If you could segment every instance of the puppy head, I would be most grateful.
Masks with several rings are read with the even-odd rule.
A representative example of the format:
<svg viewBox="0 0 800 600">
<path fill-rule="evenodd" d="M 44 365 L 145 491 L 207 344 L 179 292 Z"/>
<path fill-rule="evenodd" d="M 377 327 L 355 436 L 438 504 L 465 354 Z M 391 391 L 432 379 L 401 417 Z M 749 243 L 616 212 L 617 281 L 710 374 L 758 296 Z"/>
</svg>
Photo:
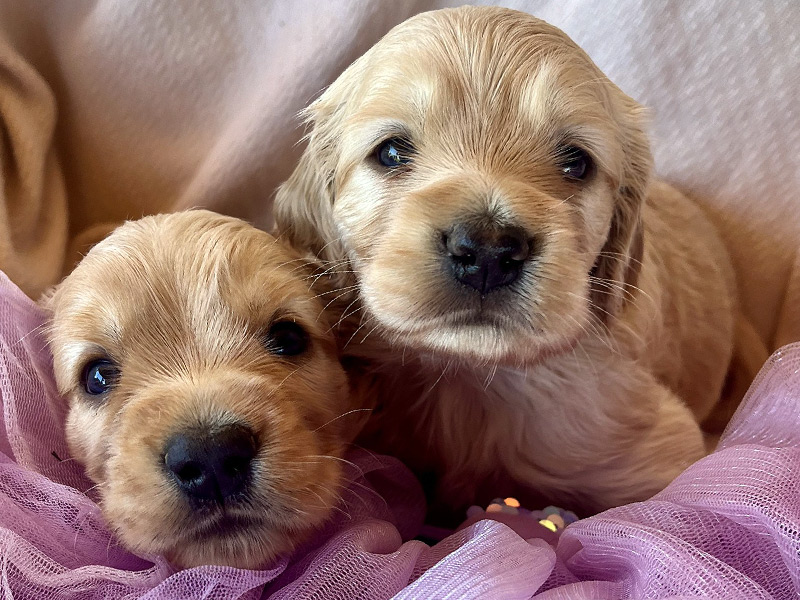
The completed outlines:
<svg viewBox="0 0 800 600">
<path fill-rule="evenodd" d="M 607 79 L 580 48 L 561 31 L 526 14 L 501 8 L 464 7 L 421 14 L 398 26 L 347 70 L 305 113 L 311 127 L 306 150 L 296 171 L 277 193 L 276 221 L 295 246 L 311 250 L 326 261 L 349 260 L 366 308 L 389 336 L 411 346 L 479 360 L 535 360 L 547 351 L 572 344 L 583 332 L 598 328 L 589 320 L 611 318 L 618 313 L 635 282 L 641 251 L 640 212 L 652 162 L 642 124 L 642 110 Z"/>
<path fill-rule="evenodd" d="M 70 403 L 66 430 L 71 452 L 98 484 L 103 512 L 126 546 L 141 553 L 163 554 L 182 567 L 209 563 L 255 568 L 288 551 L 327 516 L 337 501 L 341 475 L 339 455 L 355 432 L 343 429 L 349 419 L 336 419 L 348 410 L 348 386 L 319 302 L 309 290 L 301 261 L 272 237 L 240 221 L 203 211 L 149 217 L 125 224 L 93 249 L 47 301 L 54 314 L 50 339 L 58 388 Z"/>
</svg>

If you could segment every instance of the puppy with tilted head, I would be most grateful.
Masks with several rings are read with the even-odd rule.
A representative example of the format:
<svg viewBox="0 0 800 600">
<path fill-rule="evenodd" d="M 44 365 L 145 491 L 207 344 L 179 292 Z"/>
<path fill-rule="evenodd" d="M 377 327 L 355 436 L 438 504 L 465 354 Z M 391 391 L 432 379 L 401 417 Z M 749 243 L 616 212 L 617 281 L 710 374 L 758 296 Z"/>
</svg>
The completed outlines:
<svg viewBox="0 0 800 600">
<path fill-rule="evenodd" d="M 649 497 L 706 452 L 700 425 L 715 411 L 732 353 L 736 290 L 730 260 L 714 227 L 694 203 L 653 176 L 643 109 L 612 83 L 562 31 L 527 14 L 502 8 L 464 7 L 421 14 L 397 26 L 352 65 L 304 112 L 310 130 L 300 164 L 276 196 L 277 228 L 296 246 L 327 262 L 340 290 L 351 293 L 356 321 L 349 350 L 372 360 L 381 401 L 371 426 L 375 447 L 401 456 L 419 471 L 437 474 L 440 501 L 455 507 L 513 493 L 531 502 L 557 502 L 589 512 Z"/>
<path fill-rule="evenodd" d="M 124 224 L 91 250 L 70 275 L 42 302 L 53 312 L 49 338 L 58 388 L 69 403 L 66 431 L 70 451 L 97 484 L 103 514 L 126 548 L 143 554 L 164 554 L 179 567 L 212 564 L 256 568 L 291 550 L 326 519 L 339 499 L 342 450 L 355 434 L 357 418 L 338 418 L 351 410 L 349 388 L 321 302 L 310 290 L 304 261 L 269 235 L 238 220 L 203 211 L 149 217 Z"/>
</svg>

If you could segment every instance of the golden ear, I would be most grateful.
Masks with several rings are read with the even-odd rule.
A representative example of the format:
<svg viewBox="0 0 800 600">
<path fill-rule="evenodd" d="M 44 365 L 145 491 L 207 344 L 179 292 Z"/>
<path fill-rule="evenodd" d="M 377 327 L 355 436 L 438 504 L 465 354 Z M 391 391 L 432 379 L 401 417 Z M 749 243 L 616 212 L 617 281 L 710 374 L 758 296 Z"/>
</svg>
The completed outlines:
<svg viewBox="0 0 800 600">
<path fill-rule="evenodd" d="M 644 234 L 641 220 L 642 206 L 646 198 L 652 167 L 652 158 L 647 137 L 644 131 L 645 110 L 631 99 L 615 89 L 617 120 L 620 127 L 622 146 L 625 157 L 623 170 L 616 194 L 614 211 L 608 237 L 591 273 L 591 301 L 598 311 L 598 317 L 604 322 L 620 313 L 626 304 L 637 296 L 637 285 L 644 247 Z"/>
<path fill-rule="evenodd" d="M 644 241 L 643 230 L 637 214 L 635 219 L 619 210 L 615 210 L 615 214 L 610 228 L 609 237 L 600 254 L 591 273 L 591 301 L 601 321 L 606 322 L 611 318 L 619 314 L 627 302 L 632 301 L 636 295 L 638 276 L 641 265 Z"/>
<path fill-rule="evenodd" d="M 328 150 L 314 143 L 312 131 L 308 145 L 295 170 L 287 181 L 281 185 L 277 192 L 274 208 L 277 233 L 291 245 L 298 250 L 310 252 L 316 257 L 324 261 L 338 260 L 342 258 L 342 251 L 337 242 L 339 236 L 334 223 L 332 213 L 334 199 L 332 178 L 334 173 L 327 171 L 322 154 Z"/>
<path fill-rule="evenodd" d="M 335 180 L 343 130 L 347 118 L 354 108 L 354 104 L 364 83 L 363 74 L 370 52 L 366 53 L 346 69 L 338 79 L 313 103 L 301 113 L 308 130 L 306 137 L 307 145 L 295 170 L 287 181 L 278 188 L 275 203 L 275 220 L 278 233 L 298 250 L 310 252 L 323 261 L 333 261 L 345 259 L 345 252 L 333 216 L 333 207 L 336 195 Z"/>
</svg>

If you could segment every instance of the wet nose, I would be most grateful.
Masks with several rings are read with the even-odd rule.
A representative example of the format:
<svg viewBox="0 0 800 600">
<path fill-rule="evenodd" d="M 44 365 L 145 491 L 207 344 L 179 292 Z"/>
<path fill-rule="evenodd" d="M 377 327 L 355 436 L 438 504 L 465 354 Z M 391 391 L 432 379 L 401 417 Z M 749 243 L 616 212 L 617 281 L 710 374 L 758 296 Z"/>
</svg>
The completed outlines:
<svg viewBox="0 0 800 600">
<path fill-rule="evenodd" d="M 241 493 L 246 489 L 251 475 L 251 463 L 257 452 L 256 437 L 251 429 L 241 425 L 229 425 L 218 429 L 204 429 L 200 428 L 183 431 L 171 437 L 165 448 L 164 462 L 168 471 L 183 494 L 193 500 L 205 500 L 223 503 L 226 499 Z"/>
<path fill-rule="evenodd" d="M 524 263 L 531 255 L 532 242 L 523 229 L 516 227 L 486 227 L 474 225 L 456 224 L 443 236 L 450 269 L 456 280 L 478 291 L 483 295 L 512 283 L 518 278 Z"/>
</svg>

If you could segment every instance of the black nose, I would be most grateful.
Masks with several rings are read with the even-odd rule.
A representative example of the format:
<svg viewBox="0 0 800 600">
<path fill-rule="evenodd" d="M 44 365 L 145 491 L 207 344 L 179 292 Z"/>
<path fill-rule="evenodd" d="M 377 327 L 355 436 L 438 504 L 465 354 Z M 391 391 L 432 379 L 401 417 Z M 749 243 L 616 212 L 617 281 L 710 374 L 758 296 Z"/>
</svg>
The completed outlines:
<svg viewBox="0 0 800 600">
<path fill-rule="evenodd" d="M 164 459 L 166 467 L 183 493 L 192 500 L 212 500 L 221 503 L 228 498 L 244 491 L 250 478 L 252 461 L 257 451 L 255 436 L 250 428 L 239 425 L 229 425 L 216 430 L 194 429 L 181 432 L 171 437 L 166 446 Z"/>
<path fill-rule="evenodd" d="M 524 263 L 531 253 L 531 242 L 522 229 L 517 227 L 498 227 L 457 224 L 444 234 L 443 239 L 453 275 L 458 281 L 475 289 L 483 295 L 493 290 L 510 284 L 517 279 Z"/>
</svg>

